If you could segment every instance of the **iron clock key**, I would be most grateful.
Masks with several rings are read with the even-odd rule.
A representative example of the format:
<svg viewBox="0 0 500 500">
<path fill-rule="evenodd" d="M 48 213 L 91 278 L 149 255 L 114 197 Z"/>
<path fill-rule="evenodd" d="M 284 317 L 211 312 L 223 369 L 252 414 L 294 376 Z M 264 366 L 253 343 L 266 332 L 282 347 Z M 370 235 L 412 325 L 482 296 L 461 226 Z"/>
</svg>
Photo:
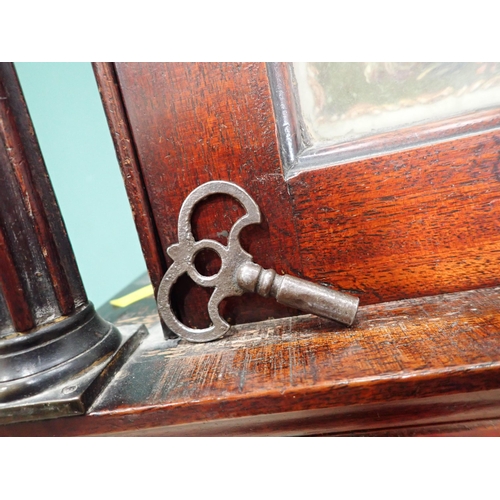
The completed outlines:
<svg viewBox="0 0 500 500">
<path fill-rule="evenodd" d="M 220 338 L 230 329 L 230 325 L 220 316 L 218 306 L 225 297 L 241 295 L 247 292 L 255 292 L 265 297 L 270 296 L 275 298 L 279 303 L 349 325 L 353 323 L 359 303 L 359 298 L 299 278 L 286 275 L 279 275 L 273 270 L 264 269 L 253 261 L 252 256 L 241 247 L 239 237 L 241 230 L 248 225 L 261 223 L 261 214 L 257 205 L 247 192 L 235 184 L 225 181 L 210 181 L 193 190 L 184 201 L 179 214 L 178 225 L 178 243 L 171 245 L 166 251 L 174 261 L 164 276 L 159 287 L 157 299 L 159 313 L 165 323 L 170 330 L 181 337 L 192 342 L 207 342 Z M 231 228 L 226 246 L 214 240 L 206 239 L 195 241 L 191 227 L 191 217 L 197 203 L 211 195 L 220 193 L 232 196 L 241 204 L 247 212 Z M 215 287 L 208 304 L 208 310 L 212 325 L 204 329 L 191 328 L 181 323 L 173 312 L 170 295 L 172 287 L 180 276 L 186 272 L 196 284 L 206 287 Z M 211 249 L 220 256 L 221 264 L 219 272 L 213 276 L 205 276 L 199 273 L 194 264 L 194 260 L 197 254 L 204 249 Z"/>
</svg>

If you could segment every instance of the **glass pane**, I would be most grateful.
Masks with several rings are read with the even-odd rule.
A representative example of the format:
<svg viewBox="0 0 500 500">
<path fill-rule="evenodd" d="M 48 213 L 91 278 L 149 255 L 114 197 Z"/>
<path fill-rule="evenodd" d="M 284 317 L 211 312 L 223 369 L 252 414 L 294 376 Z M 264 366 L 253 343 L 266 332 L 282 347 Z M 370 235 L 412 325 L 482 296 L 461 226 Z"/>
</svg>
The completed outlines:
<svg viewBox="0 0 500 500">
<path fill-rule="evenodd" d="M 337 144 L 410 126 L 423 124 L 500 106 L 500 63 L 293 63 L 298 87 L 300 104 L 304 121 L 311 140 L 315 143 L 324 142 Z"/>
</svg>

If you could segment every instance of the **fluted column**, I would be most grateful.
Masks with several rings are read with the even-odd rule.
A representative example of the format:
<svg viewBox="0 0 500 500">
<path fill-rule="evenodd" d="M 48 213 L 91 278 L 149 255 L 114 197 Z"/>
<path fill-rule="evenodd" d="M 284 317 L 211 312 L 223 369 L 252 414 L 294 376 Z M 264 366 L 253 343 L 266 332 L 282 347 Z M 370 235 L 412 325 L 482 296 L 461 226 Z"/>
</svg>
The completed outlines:
<svg viewBox="0 0 500 500">
<path fill-rule="evenodd" d="M 9 63 L 0 63 L 0 411 L 2 404 L 26 398 L 42 392 L 56 384 L 82 373 L 91 366 L 111 356 L 121 343 L 120 332 L 110 324 L 100 318 L 87 298 L 58 206 L 41 154 L 13 65 Z"/>
</svg>

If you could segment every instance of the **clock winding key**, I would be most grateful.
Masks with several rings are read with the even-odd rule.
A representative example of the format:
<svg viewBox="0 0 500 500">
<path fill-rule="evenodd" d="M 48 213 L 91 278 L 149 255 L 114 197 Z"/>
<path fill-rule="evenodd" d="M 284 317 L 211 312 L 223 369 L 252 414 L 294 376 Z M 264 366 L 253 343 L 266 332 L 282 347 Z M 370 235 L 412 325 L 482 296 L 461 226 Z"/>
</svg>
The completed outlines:
<svg viewBox="0 0 500 500">
<path fill-rule="evenodd" d="M 220 302 L 226 297 L 240 295 L 247 292 L 254 292 L 266 297 L 271 296 L 282 304 L 349 325 L 353 323 L 359 303 L 359 298 L 305 280 L 287 275 L 278 275 L 275 271 L 264 269 L 253 261 L 253 257 L 240 246 L 239 237 L 241 230 L 248 225 L 260 223 L 261 215 L 258 206 L 245 190 L 235 184 L 224 181 L 211 181 L 200 186 L 191 192 L 184 202 L 179 213 L 178 228 L 179 242 L 170 246 L 166 251 L 174 262 L 167 271 L 160 285 L 157 298 L 159 312 L 167 327 L 181 337 L 193 342 L 205 342 L 221 338 L 231 327 L 220 315 L 218 308 Z M 191 229 L 191 216 L 197 203 L 207 197 L 218 193 L 230 195 L 241 203 L 247 212 L 232 227 L 228 237 L 227 247 L 214 240 L 205 239 L 196 242 Z M 179 321 L 172 310 L 170 296 L 171 289 L 179 277 L 186 272 L 197 284 L 207 287 L 215 287 L 208 304 L 208 311 L 213 325 L 204 329 L 196 329 L 188 327 Z M 193 264 L 197 254 L 204 249 L 211 249 L 219 255 L 221 260 L 221 267 L 218 273 L 213 276 L 202 276 Z"/>
</svg>

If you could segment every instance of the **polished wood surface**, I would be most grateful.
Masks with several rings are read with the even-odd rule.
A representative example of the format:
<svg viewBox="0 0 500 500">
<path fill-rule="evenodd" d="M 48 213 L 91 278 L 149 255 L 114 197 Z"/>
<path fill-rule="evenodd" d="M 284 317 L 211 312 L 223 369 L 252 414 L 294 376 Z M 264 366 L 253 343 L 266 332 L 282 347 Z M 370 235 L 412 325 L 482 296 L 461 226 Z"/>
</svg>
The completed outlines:
<svg viewBox="0 0 500 500">
<path fill-rule="evenodd" d="M 265 64 L 123 64 L 115 64 L 117 79 L 144 183 L 144 200 L 132 196 L 131 201 L 136 213 L 150 204 L 161 247 L 154 250 L 158 256 L 177 239 L 177 216 L 182 200 L 198 185 L 212 179 L 231 180 L 246 189 L 259 205 L 264 217 L 264 223 L 247 231 L 242 238 L 258 264 L 356 294 L 366 304 L 493 286 L 500 283 L 500 178 L 498 174 L 498 151 L 500 136 L 496 111 L 486 112 L 477 117 L 459 117 L 433 128 L 425 139 L 437 141 L 406 150 L 319 169 L 303 171 L 285 180 L 269 79 Z M 207 201 L 195 222 L 199 235 L 222 241 L 238 210 L 226 200 L 215 199 Z M 236 324 L 298 313 L 255 296 L 250 300 L 231 299 L 223 308 L 223 314 Z M 206 305 L 210 291 L 181 280 L 175 294 L 179 316 L 190 326 L 207 326 Z M 150 268 L 156 284 L 158 270 L 167 268 L 143 245 L 145 252 L 155 263 Z M 134 177 L 127 174 L 126 182 L 134 184 Z"/>
<path fill-rule="evenodd" d="M 283 182 L 269 86 L 265 64 L 127 64 L 115 65 L 126 112 L 129 119 L 148 198 L 161 244 L 159 252 L 177 241 L 177 216 L 182 202 L 193 189 L 204 182 L 215 179 L 232 181 L 242 186 L 257 202 L 264 216 L 261 226 L 248 227 L 242 236 L 243 244 L 263 267 L 300 276 L 301 268 L 290 198 Z M 195 231 L 201 236 L 224 242 L 224 235 L 230 228 L 237 210 L 234 202 L 220 197 L 214 197 L 206 202 L 195 218 Z M 223 314 L 233 323 L 297 314 L 272 300 L 256 296 L 251 303 L 229 298 L 222 307 Z M 177 293 L 183 320 L 195 326 L 203 326 L 206 316 L 207 290 L 181 283 L 184 287 Z M 135 211 L 141 210 L 142 202 L 133 196 L 131 201 Z"/>
<path fill-rule="evenodd" d="M 500 182 L 498 158 L 500 135 L 499 130 L 401 152 L 320 170 L 304 172 L 291 179 L 288 184 L 294 203 L 294 213 L 305 275 L 316 281 L 330 283 L 340 288 L 352 291 L 365 304 L 492 286 L 500 282 Z"/>
<path fill-rule="evenodd" d="M 238 326 L 228 338 L 205 344 L 198 344 L 164 339 L 158 324 L 150 329 L 150 333 L 101 394 L 86 416 L 0 427 L 0 435 L 300 435 L 366 433 L 376 430 L 495 419 L 500 419 L 500 391 L 498 382 L 500 375 L 500 287 L 361 307 L 354 327 L 344 328 L 332 322 L 309 316 L 281 319 Z"/>
<path fill-rule="evenodd" d="M 289 79 L 276 86 L 276 75 L 287 73 L 287 64 L 277 65 L 278 73 L 264 64 L 238 63 L 148 64 L 122 63 L 95 67 L 154 287 L 170 263 L 164 249 L 177 241 L 177 216 L 183 200 L 197 186 L 211 179 L 229 180 L 244 187 L 260 206 L 265 222 L 242 233 L 242 243 L 261 265 L 359 295 L 362 305 L 356 325 L 348 329 L 283 308 L 272 301 L 249 295 L 226 301 L 221 312 L 236 328 L 234 336 L 202 346 L 164 340 L 158 325 L 85 417 L 66 422 L 16 428 L 25 433 L 167 435 L 340 435 L 363 434 L 411 435 L 495 433 L 500 416 L 499 333 L 500 236 L 499 113 L 496 109 L 371 138 L 367 157 L 341 162 L 332 161 L 328 147 L 314 151 L 321 158 L 314 169 L 314 157 L 301 163 L 300 121 Z M 194 236 L 225 242 L 226 232 L 243 211 L 236 202 L 217 195 L 202 202 L 193 216 Z M 207 327 L 206 306 L 210 292 L 182 277 L 174 290 L 173 299 L 178 316 L 191 327 Z M 367 149 L 364 142 L 338 146 L 342 153 Z M 199 265 L 212 272 L 217 264 L 206 257 Z M 152 325 L 157 316 L 145 314 L 146 321 Z M 404 137 L 414 133 L 411 148 Z"/>
<path fill-rule="evenodd" d="M 352 437 L 360 436 L 369 437 L 466 437 L 496 437 L 500 436 L 500 419 L 488 419 L 484 420 L 476 420 L 461 422 L 426 425 L 403 428 L 398 428 L 370 431 L 362 434 L 354 432 L 344 434 L 343 436 Z"/>
<path fill-rule="evenodd" d="M 196 436 L 217 435 L 498 435 L 500 427 L 500 291 L 498 276 L 499 132 L 494 121 L 475 121 L 468 135 L 386 155 L 284 176 L 269 78 L 265 64 L 96 64 L 96 73 L 153 284 L 157 286 L 168 263 L 164 249 L 177 239 L 177 213 L 185 197 L 195 186 L 212 179 L 226 179 L 240 184 L 254 197 L 263 212 L 264 223 L 244 231 L 242 242 L 260 264 L 359 294 L 363 305 L 351 328 L 281 307 L 273 301 L 249 295 L 225 302 L 222 313 L 237 326 L 224 338 L 204 345 L 164 337 L 152 297 L 121 311 L 107 307 L 102 314 L 125 329 L 142 323 L 148 326 L 117 359 L 81 411 L 85 415 L 1 425 L 0 436 L 93 435 Z M 19 91 L 11 66 L 2 66 L 0 98 L 0 174 L 8 189 L 0 202 L 0 248 L 5 257 L 0 264 L 1 348 L 11 349 L 9 335 L 17 324 L 28 330 L 36 324 L 36 301 L 49 301 L 61 313 L 75 307 L 75 300 L 86 300 L 39 151 L 31 146 L 34 136 L 23 101 L 11 97 Z M 224 242 L 231 225 L 243 212 L 232 199 L 217 195 L 202 202 L 193 215 L 195 236 Z M 180 280 L 173 296 L 178 314 L 190 326 L 205 326 L 208 291 L 195 288 L 188 280 Z M 23 285 L 35 264 L 45 261 L 38 288 Z M 207 257 L 199 264 L 212 271 L 216 263 Z M 11 251 L 16 238 L 22 243 L 20 253 Z M 34 200 L 29 208 L 19 200 Z M 78 342 L 64 342 L 72 350 Z M 29 334 L 18 338 L 30 342 Z M 15 213 L 21 223 L 13 224 Z"/>
</svg>

